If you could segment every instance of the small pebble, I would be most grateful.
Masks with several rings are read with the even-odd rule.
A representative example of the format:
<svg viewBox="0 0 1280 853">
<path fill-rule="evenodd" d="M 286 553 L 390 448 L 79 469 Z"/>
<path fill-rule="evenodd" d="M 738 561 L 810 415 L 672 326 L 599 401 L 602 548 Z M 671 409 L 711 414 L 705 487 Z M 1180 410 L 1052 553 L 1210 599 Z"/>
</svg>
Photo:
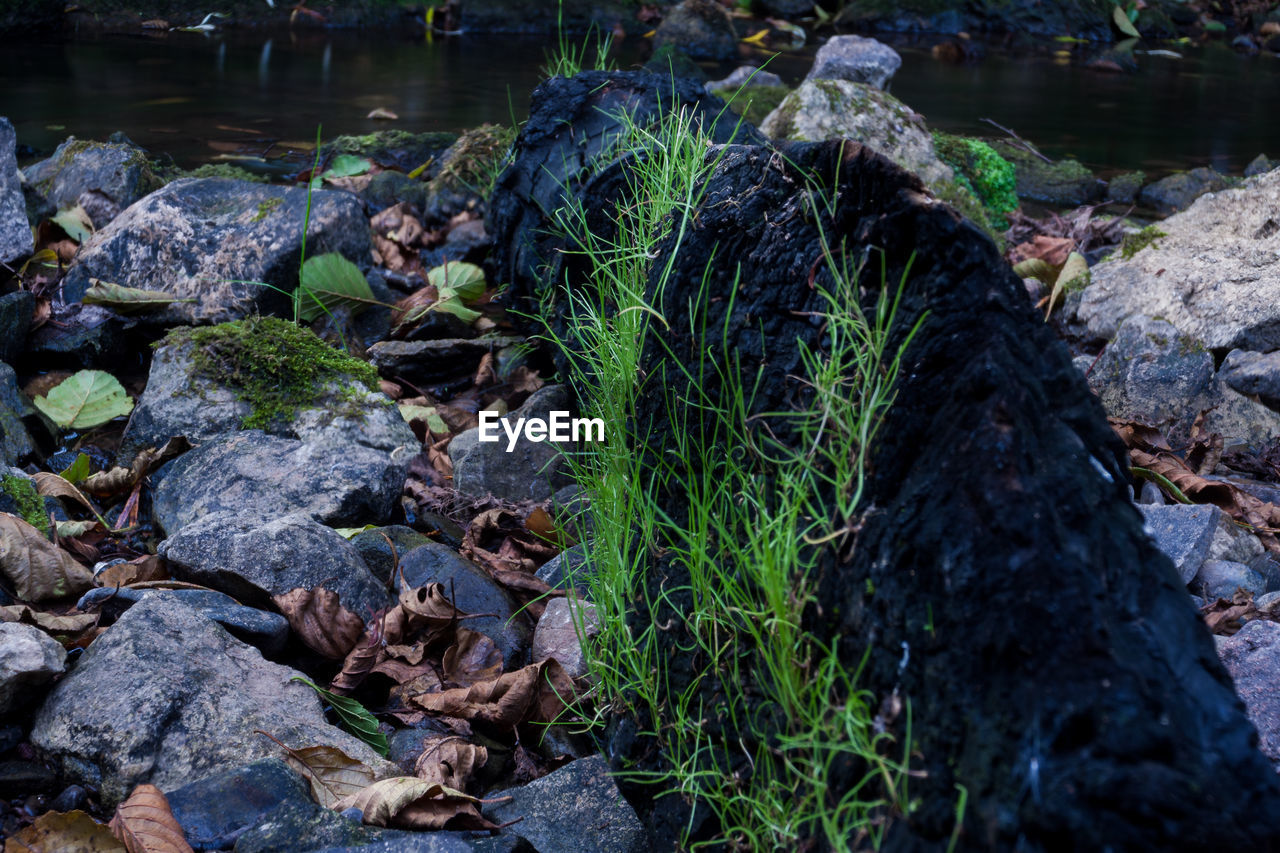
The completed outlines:
<svg viewBox="0 0 1280 853">
<path fill-rule="evenodd" d="M 57 812 L 67 812 L 78 809 L 84 809 L 88 799 L 88 793 L 82 786 L 72 784 L 65 789 L 50 803 L 50 810 Z"/>
<path fill-rule="evenodd" d="M 363 813 L 361 809 L 353 806 L 340 812 L 341 816 L 358 823 L 363 823 Z"/>
</svg>

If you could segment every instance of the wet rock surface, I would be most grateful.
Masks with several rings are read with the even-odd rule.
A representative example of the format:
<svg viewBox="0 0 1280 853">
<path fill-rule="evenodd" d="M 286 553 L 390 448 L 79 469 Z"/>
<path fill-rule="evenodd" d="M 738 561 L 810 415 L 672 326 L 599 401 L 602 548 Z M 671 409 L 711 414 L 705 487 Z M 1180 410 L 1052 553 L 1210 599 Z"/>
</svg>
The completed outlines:
<svg viewBox="0 0 1280 853">
<path fill-rule="evenodd" d="M 1233 679 L 1236 691 L 1243 701 L 1250 720 L 1257 729 L 1260 749 L 1280 772 L 1280 697 L 1274 687 L 1280 676 L 1280 623 L 1261 620 L 1246 623 L 1234 636 L 1221 638 L 1218 643 L 1218 653 Z"/>
<path fill-rule="evenodd" d="M 288 802 L 311 804 L 307 782 L 280 758 L 270 757 L 227 770 L 190 783 L 166 793 L 166 798 L 189 844 L 196 850 L 230 850 L 246 831 L 271 818 L 272 813 Z"/>
<path fill-rule="evenodd" d="M 1211 168 L 1201 167 L 1185 172 L 1173 174 L 1145 186 L 1139 194 L 1139 202 L 1163 215 L 1168 215 L 1187 208 L 1200 196 L 1225 189 L 1228 185 L 1223 176 Z"/>
<path fill-rule="evenodd" d="M 35 445 L 31 435 L 22 419 L 34 413 L 31 405 L 21 393 L 13 369 L 6 364 L 0 362 L 0 467 L 15 465 L 29 457 L 35 450 Z"/>
<path fill-rule="evenodd" d="M 551 497 L 556 491 L 572 482 L 565 453 L 574 446 L 550 441 L 532 441 L 521 432 L 513 445 L 506 429 L 517 430 L 520 419 L 542 419 L 549 422 L 553 412 L 569 413 L 573 404 L 568 390 L 562 386 L 548 386 L 534 393 L 519 409 L 500 419 L 496 431 L 491 426 L 486 434 L 491 438 L 497 433 L 498 441 L 482 441 L 480 428 L 466 431 L 455 437 L 449 445 L 449 453 L 454 466 L 454 485 L 460 492 L 470 495 L 490 495 L 512 501 L 542 501 Z"/>
<path fill-rule="evenodd" d="M 160 181 L 152 171 L 147 152 L 125 139 L 107 142 L 83 141 L 70 137 L 57 148 L 51 157 L 28 168 L 25 173 L 28 182 L 56 208 L 65 209 L 80 204 L 100 215 L 91 217 L 95 228 L 102 228 L 120 211 L 160 187 Z"/>
<path fill-rule="evenodd" d="M 667 12 L 654 34 L 654 45 L 659 48 L 667 44 L 679 49 L 691 58 L 700 59 L 729 60 L 737 55 L 737 38 L 732 19 L 725 8 L 713 0 L 685 0 Z"/>
<path fill-rule="evenodd" d="M 7 118 L 0 117 L 0 263 L 7 264 L 29 255 L 35 250 L 31 230 L 25 214 L 25 204 L 19 180 L 15 153 L 16 145 L 16 136 L 12 125 Z"/>
<path fill-rule="evenodd" d="M 1262 547 L 1256 538 L 1237 528 L 1228 515 L 1215 505 L 1144 505 L 1139 507 L 1144 517 L 1146 529 L 1153 538 L 1156 545 L 1173 563 L 1183 583 L 1190 584 L 1207 561 L 1226 560 L 1248 563 L 1262 553 Z"/>
<path fill-rule="evenodd" d="M 287 298 L 270 287 L 243 282 L 261 282 L 289 293 L 296 289 L 307 190 L 219 178 L 194 178 L 172 182 L 124 211 L 83 246 L 62 286 L 67 300 L 79 300 L 94 278 L 167 293 L 184 300 L 164 310 L 146 315 L 150 322 L 168 324 L 225 322 L 257 313 L 285 312 Z M 320 190 L 312 194 L 307 240 L 308 257 L 334 251 L 358 263 L 367 261 L 370 249 L 368 221 L 358 200 L 348 193 Z"/>
<path fill-rule="evenodd" d="M 174 599 L 154 598 L 136 604 L 80 658 L 74 670 L 57 684 L 40 709 L 30 739 L 68 778 L 99 788 L 104 804 L 113 805 L 144 781 L 171 790 L 254 759 L 278 754 L 278 747 L 254 731 L 261 728 L 291 746 L 328 743 L 376 768 L 392 769 L 363 743 L 325 722 L 320 701 L 310 688 L 290 680 L 296 671 L 265 661 L 257 650 L 240 642 L 199 613 Z"/>
<path fill-rule="evenodd" d="M 24 353 L 26 336 L 34 313 L 36 302 L 35 298 L 27 291 L 17 291 L 0 296 L 0 361 L 11 364 Z"/>
<path fill-rule="evenodd" d="M 173 590 L 148 590 L 129 587 L 113 588 L 100 587 L 89 591 L 77 602 L 77 608 L 83 612 L 93 612 L 100 609 L 110 620 L 115 620 L 130 607 L 148 597 L 174 598 L 220 625 L 236 638 L 259 649 L 265 655 L 274 655 L 283 648 L 288 637 L 289 627 L 284 617 L 276 613 L 242 605 L 229 595 L 212 590 L 177 589 Z"/>
<path fill-rule="evenodd" d="M 878 89 L 887 89 L 890 80 L 901 65 L 901 57 L 894 49 L 874 39 L 853 35 L 839 35 L 831 38 L 818 50 L 806 79 L 846 80 L 851 82 L 867 84 Z"/>
<path fill-rule="evenodd" d="M 6 622 L 0 624 L 0 714 L 7 714 L 15 710 L 29 711 L 34 708 L 42 692 L 41 687 L 49 683 L 64 671 L 65 651 L 59 643 L 43 631 L 33 626 Z"/>
</svg>

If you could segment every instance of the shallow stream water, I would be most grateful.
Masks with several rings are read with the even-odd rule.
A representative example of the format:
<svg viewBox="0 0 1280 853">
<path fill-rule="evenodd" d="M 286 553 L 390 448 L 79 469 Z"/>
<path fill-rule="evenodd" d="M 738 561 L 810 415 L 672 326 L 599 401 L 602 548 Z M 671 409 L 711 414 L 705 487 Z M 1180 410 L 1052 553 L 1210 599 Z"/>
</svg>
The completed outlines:
<svg viewBox="0 0 1280 853">
<path fill-rule="evenodd" d="M 326 137 L 392 127 L 414 130 L 460 130 L 487 121 L 522 120 L 551 40 L 544 38 L 468 35 L 431 40 L 389 32 L 224 32 L 210 34 L 181 33 L 35 38 L 0 45 L 0 113 L 13 121 L 27 158 L 47 153 L 70 133 L 82 138 L 104 138 L 116 129 L 153 151 L 168 153 L 187 168 L 217 157 L 241 156 L 259 144 L 270 159 L 279 143 L 312 141 L 320 124 Z M 1053 53 L 1061 44 L 1012 55 L 991 47 L 981 62 L 956 65 L 933 60 L 928 39 L 895 43 L 904 59 L 891 91 L 927 119 L 933 128 L 978 135 L 1002 135 L 984 117 L 1012 129 L 1052 157 L 1073 156 L 1104 172 L 1144 169 L 1151 175 L 1205 164 L 1236 174 L 1258 153 L 1280 158 L 1280 63 L 1272 56 L 1241 57 L 1223 46 L 1174 47 L 1184 58 L 1141 55 L 1136 75 L 1104 74 Z M 811 50 L 777 56 L 768 67 L 793 84 L 809 69 Z M 648 46 L 640 42 L 622 45 L 615 53 L 621 67 L 634 67 Z M 377 106 L 393 111 L 400 118 L 389 122 L 365 118 Z"/>
</svg>

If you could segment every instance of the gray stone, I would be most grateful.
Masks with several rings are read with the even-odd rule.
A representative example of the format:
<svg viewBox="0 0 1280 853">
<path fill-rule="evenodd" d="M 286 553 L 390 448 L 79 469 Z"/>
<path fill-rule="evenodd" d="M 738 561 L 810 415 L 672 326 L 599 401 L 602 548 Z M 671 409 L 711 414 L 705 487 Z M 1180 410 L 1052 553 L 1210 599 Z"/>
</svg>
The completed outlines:
<svg viewBox="0 0 1280 853">
<path fill-rule="evenodd" d="M 452 382 L 473 376 L 484 355 L 523 340 L 515 337 L 501 336 L 476 339 L 447 338 L 443 339 L 406 341 L 384 341 L 371 346 L 366 353 L 369 359 L 383 377 L 397 376 L 420 386 Z"/>
<path fill-rule="evenodd" d="M 161 446 L 173 436 L 184 436 L 194 443 L 208 442 L 239 432 L 243 421 L 252 413 L 252 406 L 229 387 L 196 374 L 190 341 L 158 346 L 152 359 L 147 385 L 134 408 L 121 441 L 121 458 L 130 460 L 141 448 Z M 374 391 L 350 377 L 328 383 L 309 405 L 266 427 L 269 435 L 337 446 L 349 445 L 389 455 L 402 447 L 417 451 L 418 441 L 394 404 L 380 391 Z"/>
<path fill-rule="evenodd" d="M 1223 435 L 1228 444 L 1261 445 L 1280 435 L 1280 413 L 1236 391 L 1214 374 L 1213 356 L 1201 344 L 1166 321 L 1135 315 L 1123 320 L 1111 344 L 1103 352 L 1087 378 L 1110 417 L 1142 421 L 1166 431 L 1168 438 L 1175 443 L 1186 442 L 1197 414 L 1206 412 L 1203 427 Z"/>
<path fill-rule="evenodd" d="M 1275 688 L 1280 681 L 1280 623 L 1260 619 L 1248 622 L 1233 636 L 1216 638 L 1219 656 L 1232 677 L 1236 692 L 1244 703 L 1249 719 L 1258 731 L 1260 748 L 1280 772 L 1280 692 Z"/>
<path fill-rule="evenodd" d="M 76 302 L 67 303 L 53 302 L 49 321 L 28 335 L 25 362 L 39 365 L 43 369 L 61 368 L 68 369 L 92 368 L 113 369 L 127 357 L 131 348 L 127 333 L 140 322 L 135 317 L 124 317 L 104 307 Z"/>
<path fill-rule="evenodd" d="M 1224 177 L 1211 168 L 1201 167 L 1189 171 L 1170 175 L 1144 187 L 1139 194 L 1139 202 L 1164 216 L 1187 208 L 1200 196 L 1225 189 L 1228 185 Z"/>
<path fill-rule="evenodd" d="M 1125 318 L 1137 314 L 1163 318 L 1208 349 L 1243 349 L 1263 352 L 1280 348 L 1280 212 L 1280 170 L 1246 180 L 1241 186 L 1199 198 L 1190 208 L 1159 223 L 1158 229 L 1165 234 L 1126 260 L 1117 255 L 1092 267 L 1090 284 L 1083 293 L 1079 314 L 1093 337 L 1111 339 Z"/>
<path fill-rule="evenodd" d="M 1216 506 L 1175 504 L 1165 506 L 1143 505 L 1139 507 L 1145 519 L 1147 528 L 1159 549 L 1171 558 L 1184 584 L 1189 583 L 1209 557 L 1210 551 L 1221 525 L 1230 523 L 1229 516 Z"/>
<path fill-rule="evenodd" d="M 504 427 L 498 426 L 499 441 L 480 442 L 480 428 L 464 431 L 451 441 L 448 450 L 454 469 L 453 485 L 460 493 L 477 496 L 490 495 L 512 501 L 540 501 L 548 499 L 560 488 L 572 482 L 565 453 L 573 446 L 548 441 L 534 442 L 521 435 L 511 450 Z M 546 386 L 533 394 L 521 407 L 500 420 L 511 423 L 513 428 L 520 418 L 548 418 L 553 411 L 571 411 L 572 400 L 565 386 Z"/>
<path fill-rule="evenodd" d="M 34 413 L 32 406 L 22 393 L 17 383 L 15 371 L 6 364 L 0 361 L 0 468 L 16 465 L 32 456 L 36 451 L 35 442 L 22 419 Z"/>
<path fill-rule="evenodd" d="M 1231 599 L 1239 588 L 1255 595 L 1262 595 L 1265 591 L 1265 583 L 1262 577 L 1243 563 L 1226 560 L 1206 560 L 1189 585 L 1193 590 L 1212 600 L 1218 598 Z"/>
<path fill-rule="evenodd" d="M 668 45 L 678 48 L 693 59 L 728 60 L 737 56 L 738 39 L 731 17 L 725 7 L 712 0 L 684 0 L 680 4 L 667 11 L 654 35 L 653 42 L 655 49 Z"/>
<path fill-rule="evenodd" d="M 257 430 L 248 430 L 198 446 L 173 462 L 155 490 L 152 515 L 161 529 L 171 536 L 187 525 L 215 512 L 234 514 L 246 521 L 264 522 L 284 515 L 307 514 L 317 521 L 335 526 L 355 526 L 386 521 L 403 487 L 411 454 L 409 450 L 391 452 L 328 439 L 327 434 L 310 443 L 267 435 Z"/>
<path fill-rule="evenodd" d="M 225 322 L 258 313 L 289 313 L 289 299 L 261 282 L 290 293 L 296 288 L 307 190 L 219 178 L 176 180 L 128 208 L 84 245 L 63 282 L 63 294 L 68 301 L 78 300 L 89 286 L 91 277 L 196 300 L 176 303 L 163 310 L 142 315 L 148 322 L 165 325 Z M 320 190 L 313 193 L 306 246 L 309 257 L 334 251 L 360 264 L 369 263 L 371 246 L 367 219 L 360 201 L 350 193 Z"/>
<path fill-rule="evenodd" d="M 236 853 L 303 853 L 320 849 L 355 849 L 379 837 L 382 831 L 367 827 L 308 799 L 289 798 L 281 803 L 261 820 L 249 827 L 237 838 L 234 849 Z"/>
<path fill-rule="evenodd" d="M 62 646 L 45 632 L 31 625 L 3 622 L 0 626 L 0 714 L 29 710 L 38 700 L 41 692 L 38 688 L 48 683 L 63 672 L 66 655 Z"/>
<path fill-rule="evenodd" d="M 1226 384 L 1241 394 L 1258 396 L 1270 406 L 1280 406 L 1280 351 L 1266 353 L 1250 352 L 1242 350 L 1232 350 L 1227 356 L 1219 371 L 1219 375 Z"/>
<path fill-rule="evenodd" d="M 586 544 L 579 544 L 567 549 L 554 557 L 539 568 L 535 574 L 537 578 L 545 582 L 550 588 L 567 591 L 573 589 L 583 596 L 589 591 L 589 578 L 586 574 L 588 564 Z"/>
<path fill-rule="evenodd" d="M 953 171 L 938 158 L 932 137 L 922 118 L 892 96 L 869 85 L 842 80 L 821 80 L 805 79 L 761 124 L 760 131 L 770 138 L 797 141 L 818 141 L 840 138 L 849 138 L 869 146 L 906 169 L 917 174 L 928 184 L 953 180 Z"/>
<path fill-rule="evenodd" d="M 81 141 L 69 136 L 54 152 L 50 158 L 28 168 L 25 173 L 28 182 L 57 209 L 74 207 L 85 193 L 97 193 L 117 211 L 127 207 L 161 186 L 161 182 L 152 171 L 145 151 L 127 141 L 111 142 Z M 95 228 L 108 224 L 94 219 Z"/>
<path fill-rule="evenodd" d="M 1270 171 L 1280 164 L 1275 161 L 1270 160 L 1265 154 L 1260 154 L 1249 163 L 1244 170 L 1243 176 L 1247 178 L 1262 174 Z"/>
<path fill-rule="evenodd" d="M 608 770 L 607 761 L 601 756 L 597 755 L 572 762 L 527 785 L 491 794 L 490 799 L 511 796 L 511 802 L 487 807 L 484 814 L 497 823 L 522 819 L 510 829 L 527 840 L 540 851 L 574 851 L 578 853 L 639 853 L 649 848 L 643 827 L 629 803 L 623 798 Z"/>
<path fill-rule="evenodd" d="M 365 619 L 394 602 L 390 592 L 370 572 L 353 545 L 332 529 L 302 515 L 280 516 L 264 523 L 234 512 L 208 515 L 185 526 L 159 546 L 158 553 L 170 562 L 174 578 L 218 589 L 253 607 L 270 607 L 272 597 L 298 588 L 311 589 L 322 587 L 337 593 L 343 606 Z"/>
<path fill-rule="evenodd" d="M 25 204 L 16 164 L 16 134 L 8 118 L 0 117 L 0 263 L 8 264 L 32 254 L 35 249 L 30 225 L 25 215 Z"/>
<path fill-rule="evenodd" d="M 1022 147 L 1006 140 L 995 140 L 990 143 L 994 150 L 1012 164 L 1015 170 L 1016 190 L 1018 198 L 1065 206 L 1086 204 L 1101 199 L 1104 186 L 1089 169 L 1074 159 L 1065 159 L 1053 162 L 1048 162 Z"/>
<path fill-rule="evenodd" d="M 855 35 L 837 35 L 828 40 L 816 53 L 812 67 L 806 76 L 807 80 L 825 79 L 864 83 L 878 89 L 887 89 L 889 81 L 901 65 L 901 57 L 893 48 L 874 39 Z"/>
<path fill-rule="evenodd" d="M 438 831 L 418 833 L 394 831 L 385 831 L 375 840 L 360 844 L 324 848 L 315 853 L 540 853 L 519 837 L 508 831 L 496 837 L 487 837 L 465 832 Z"/>
<path fill-rule="evenodd" d="M 1145 179 L 1145 173 L 1137 171 L 1115 176 L 1108 182 L 1106 200 L 1123 204 L 1134 204 Z"/>
<path fill-rule="evenodd" d="M 534 633 L 532 651 L 532 659 L 535 663 L 552 657 L 559 662 L 567 674 L 575 679 L 588 673 L 588 664 L 582 649 L 582 637 L 590 638 L 599 634 L 599 623 L 594 604 L 579 599 L 553 598 L 548 601 Z"/>
<path fill-rule="evenodd" d="M 192 782 L 166 794 L 172 814 L 182 828 L 188 843 L 196 850 L 229 850 L 242 834 L 270 818 L 271 813 L 290 801 L 313 806 L 308 783 L 280 758 L 269 757 Z"/>
<path fill-rule="evenodd" d="M 741 88 L 766 87 L 776 87 L 785 85 L 782 79 L 774 73 L 751 66 L 740 66 L 723 79 L 706 82 L 705 89 L 710 94 L 715 94 L 720 90 L 728 90 L 735 91 Z"/>
<path fill-rule="evenodd" d="M 440 583 L 457 608 L 468 614 L 487 614 L 466 620 L 465 627 L 490 637 L 503 655 L 505 668 L 509 670 L 524 664 L 533 630 L 526 615 L 517 613 L 518 603 L 481 568 L 443 544 L 431 542 L 400 556 L 401 590 L 418 588 L 430 583 Z"/>
<path fill-rule="evenodd" d="M 36 299 L 29 291 L 21 290 L 0 296 L 0 362 L 12 364 L 24 353 L 26 337 L 36 307 Z"/>
<path fill-rule="evenodd" d="M 319 697 L 311 688 L 291 680 L 298 672 L 264 660 L 257 650 L 233 638 L 217 624 L 173 598 L 149 598 L 130 609 L 83 653 L 73 671 L 56 685 L 38 713 L 30 739 L 66 778 L 98 789 L 108 810 L 139 784 L 150 783 L 168 791 L 261 757 L 279 755 L 279 747 L 254 730 L 265 731 L 292 747 L 331 744 L 386 775 L 396 769 L 359 740 L 326 722 Z"/>
<path fill-rule="evenodd" d="M 401 525 L 392 525 L 384 527 L 361 531 L 349 539 L 371 572 L 380 582 L 390 585 L 399 557 L 418 547 L 432 543 L 431 538 L 411 528 Z"/>
<path fill-rule="evenodd" d="M 224 593 L 208 590 L 178 589 L 99 588 L 88 591 L 77 603 L 77 609 L 86 612 L 99 607 L 111 619 L 117 619 L 130 607 L 142 600 L 151 597 L 175 598 L 220 625 L 236 638 L 256 647 L 266 655 L 274 655 L 282 650 L 288 638 L 289 628 L 287 620 L 279 614 L 243 605 Z"/>
</svg>

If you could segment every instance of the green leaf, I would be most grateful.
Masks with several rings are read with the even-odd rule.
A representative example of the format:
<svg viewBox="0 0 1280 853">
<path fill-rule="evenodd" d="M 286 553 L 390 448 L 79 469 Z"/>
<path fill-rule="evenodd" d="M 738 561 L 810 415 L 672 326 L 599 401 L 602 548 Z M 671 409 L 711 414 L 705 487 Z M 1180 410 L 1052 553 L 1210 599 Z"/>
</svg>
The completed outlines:
<svg viewBox="0 0 1280 853">
<path fill-rule="evenodd" d="M 1203 28 L 1206 32 L 1221 33 L 1225 33 L 1227 28 L 1223 22 L 1214 20 L 1204 21 Z"/>
<path fill-rule="evenodd" d="M 72 208 L 60 211 L 52 217 L 51 221 L 58 225 L 70 238 L 81 244 L 87 241 L 93 232 L 92 221 L 81 206 L 77 205 Z"/>
<path fill-rule="evenodd" d="M 431 310 L 445 312 L 458 317 L 469 325 L 481 316 L 480 312 L 466 307 L 452 294 L 448 297 L 440 300 L 430 306 Z"/>
<path fill-rule="evenodd" d="M 90 458 L 84 453 L 79 453 L 74 461 L 64 470 L 59 474 L 62 478 L 73 484 L 80 483 L 92 473 Z"/>
<path fill-rule="evenodd" d="M 370 160 L 351 154 L 338 154 L 324 173 L 324 177 L 348 177 L 360 175 L 369 171 L 373 165 Z"/>
<path fill-rule="evenodd" d="M 291 680 L 301 682 L 309 686 L 319 694 L 322 699 L 328 702 L 338 716 L 340 727 L 354 735 L 367 744 L 385 758 L 389 753 L 389 747 L 386 735 L 379 731 L 377 721 L 368 710 L 356 700 L 338 695 L 318 686 L 302 676 L 295 676 Z"/>
<path fill-rule="evenodd" d="M 1066 293 L 1082 289 L 1088 286 L 1090 279 L 1089 267 L 1084 257 L 1079 252 L 1071 252 L 1053 286 L 1046 309 L 1046 321 L 1061 296 Z"/>
<path fill-rule="evenodd" d="M 483 294 L 485 286 L 484 272 L 477 265 L 461 262 L 447 262 L 427 272 L 427 282 L 436 288 L 440 299 L 444 300 L 453 294 L 465 301 L 474 300 Z"/>
<path fill-rule="evenodd" d="M 405 422 L 411 422 L 416 419 L 423 420 L 431 432 L 444 435 L 450 431 L 447 425 L 438 413 L 434 406 L 423 406 L 400 404 L 398 408 Z"/>
<path fill-rule="evenodd" d="M 365 277 L 353 263 L 337 253 L 328 253 L 308 258 L 303 264 L 300 276 L 300 293 L 301 305 L 298 316 L 309 323 L 339 306 L 349 306 L 352 314 L 357 314 L 369 304 L 378 304 Z"/>
<path fill-rule="evenodd" d="M 1140 36 L 1133 23 L 1119 5 L 1113 6 L 1113 21 L 1120 32 L 1131 37 L 1139 38 Z"/>
<path fill-rule="evenodd" d="M 356 535 L 364 531 L 378 529 L 376 525 L 369 524 L 359 527 L 344 527 L 334 528 L 335 531 L 344 538 L 350 540 Z"/>
<path fill-rule="evenodd" d="M 110 308 L 120 314 L 130 314 L 158 310 L 176 302 L 196 302 L 196 298 L 179 298 L 164 292 L 134 288 L 90 278 L 91 286 L 85 293 L 81 301 L 86 304 L 95 304 Z"/>
<path fill-rule="evenodd" d="M 100 425 L 120 416 L 128 415 L 132 411 L 134 404 L 118 381 L 108 373 L 102 371 L 82 370 L 65 379 L 50 391 L 47 397 L 39 396 L 33 401 L 36 408 L 52 419 L 60 428 L 85 429 Z"/>
</svg>

